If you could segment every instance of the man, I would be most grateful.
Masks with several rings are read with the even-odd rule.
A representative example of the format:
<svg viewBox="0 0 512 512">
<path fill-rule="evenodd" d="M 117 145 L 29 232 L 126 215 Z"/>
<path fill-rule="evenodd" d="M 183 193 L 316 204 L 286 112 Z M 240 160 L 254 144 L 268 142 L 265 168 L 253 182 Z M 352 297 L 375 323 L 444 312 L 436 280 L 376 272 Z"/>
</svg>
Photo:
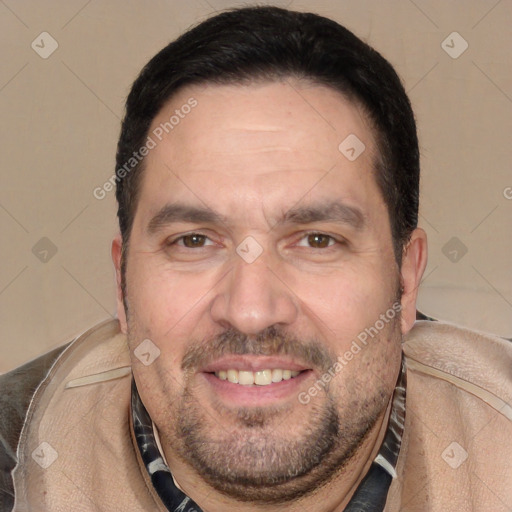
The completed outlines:
<svg viewBox="0 0 512 512">
<path fill-rule="evenodd" d="M 419 153 L 413 114 L 400 80 L 387 61 L 340 25 L 321 17 L 274 8 L 246 8 L 220 14 L 195 27 L 160 52 L 146 65 L 129 95 L 117 153 L 116 181 L 120 231 L 111 248 L 117 275 L 119 320 L 98 325 L 66 346 L 2 377 L 3 510 L 59 510 L 286 511 L 511 510 L 511 345 L 504 340 L 428 320 L 415 323 L 417 291 L 427 260 L 426 234 L 418 226 Z"/>
</svg>

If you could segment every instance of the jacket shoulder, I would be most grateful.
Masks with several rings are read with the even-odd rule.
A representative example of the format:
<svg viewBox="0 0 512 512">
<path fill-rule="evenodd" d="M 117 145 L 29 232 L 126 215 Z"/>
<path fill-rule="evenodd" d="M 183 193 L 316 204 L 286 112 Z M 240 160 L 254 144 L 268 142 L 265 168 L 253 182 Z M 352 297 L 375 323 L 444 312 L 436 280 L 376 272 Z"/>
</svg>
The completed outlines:
<svg viewBox="0 0 512 512">
<path fill-rule="evenodd" d="M 410 333 L 405 338 L 403 347 L 410 368 L 450 382 L 479 396 L 507 417 L 512 420 L 512 408 L 508 404 L 512 403 L 512 341 L 444 322 L 417 321 Z M 490 399 L 492 394 L 498 401 Z"/>
<path fill-rule="evenodd" d="M 17 462 L 16 453 L 20 435 L 29 405 L 36 390 L 54 363 L 71 342 L 38 357 L 31 361 L 7 373 L 0 376 L 0 510 L 9 510 L 14 502 L 11 477 L 10 475 Z"/>
</svg>

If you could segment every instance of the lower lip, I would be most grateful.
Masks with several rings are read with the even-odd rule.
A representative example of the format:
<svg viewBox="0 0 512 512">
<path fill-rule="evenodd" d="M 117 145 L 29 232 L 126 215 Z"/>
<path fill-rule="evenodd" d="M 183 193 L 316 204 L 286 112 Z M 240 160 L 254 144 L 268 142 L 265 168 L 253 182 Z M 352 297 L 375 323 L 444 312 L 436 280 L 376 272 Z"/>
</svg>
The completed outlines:
<svg viewBox="0 0 512 512">
<path fill-rule="evenodd" d="M 276 401 L 283 400 L 298 396 L 301 388 L 304 387 L 304 382 L 312 374 L 312 370 L 306 370 L 293 378 L 276 383 L 272 383 L 268 385 L 242 385 L 232 383 L 226 380 L 222 380 L 211 373 L 203 373 L 201 374 L 212 389 L 214 393 L 229 405 L 244 406 L 262 406 L 275 404 Z"/>
</svg>

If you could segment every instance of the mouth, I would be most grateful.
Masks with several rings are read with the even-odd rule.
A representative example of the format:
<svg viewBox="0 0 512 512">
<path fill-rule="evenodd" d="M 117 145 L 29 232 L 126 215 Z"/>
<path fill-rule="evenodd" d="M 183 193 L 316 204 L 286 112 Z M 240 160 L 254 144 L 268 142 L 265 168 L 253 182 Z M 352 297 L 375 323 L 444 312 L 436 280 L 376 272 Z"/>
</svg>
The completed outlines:
<svg viewBox="0 0 512 512">
<path fill-rule="evenodd" d="M 215 362 L 202 369 L 200 373 L 204 378 L 209 391 L 214 395 L 215 400 L 220 400 L 230 407 L 237 406 L 241 407 L 273 405 L 284 400 L 289 400 L 298 395 L 305 380 L 313 374 L 313 370 L 296 361 L 281 358 L 262 356 L 232 356 Z"/>
<path fill-rule="evenodd" d="M 258 371 L 242 370 L 231 369 L 214 372 L 214 375 L 221 380 L 226 380 L 233 384 L 239 384 L 245 386 L 250 386 L 254 385 L 261 386 L 266 386 L 288 380 L 296 377 L 302 372 L 293 370 L 275 368 L 277 369 L 267 369 Z"/>
</svg>

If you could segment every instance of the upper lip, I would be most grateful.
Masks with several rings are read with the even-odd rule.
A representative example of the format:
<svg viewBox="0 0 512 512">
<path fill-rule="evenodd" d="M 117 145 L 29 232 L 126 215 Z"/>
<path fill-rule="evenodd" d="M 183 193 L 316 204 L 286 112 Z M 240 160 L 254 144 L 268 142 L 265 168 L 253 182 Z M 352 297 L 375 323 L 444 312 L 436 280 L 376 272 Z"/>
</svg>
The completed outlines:
<svg viewBox="0 0 512 512">
<path fill-rule="evenodd" d="M 280 356 L 241 355 L 233 355 L 229 356 L 224 356 L 208 364 L 199 370 L 205 373 L 212 373 L 224 370 L 233 369 L 241 371 L 252 371 L 254 372 L 271 369 L 285 369 L 293 371 L 301 371 L 311 369 L 311 368 L 293 359 Z"/>
</svg>

